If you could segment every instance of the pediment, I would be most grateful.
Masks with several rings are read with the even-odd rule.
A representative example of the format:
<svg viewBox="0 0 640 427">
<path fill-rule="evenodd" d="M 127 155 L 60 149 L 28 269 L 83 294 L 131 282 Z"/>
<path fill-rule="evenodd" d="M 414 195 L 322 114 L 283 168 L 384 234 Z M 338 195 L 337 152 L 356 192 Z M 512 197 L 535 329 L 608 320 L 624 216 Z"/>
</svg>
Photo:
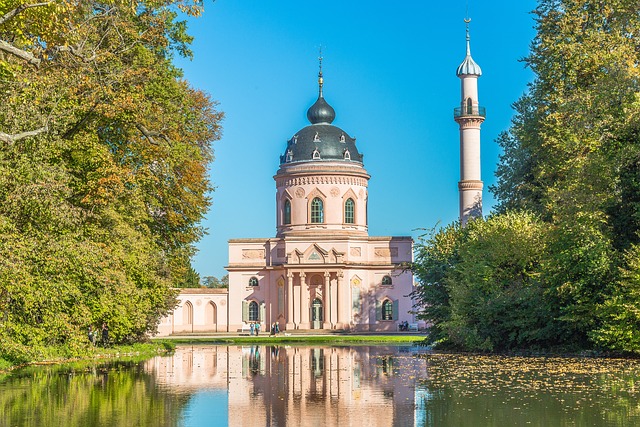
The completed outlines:
<svg viewBox="0 0 640 427">
<path fill-rule="evenodd" d="M 307 248 L 304 253 L 303 258 L 305 263 L 309 263 L 313 264 L 314 263 L 323 264 L 329 262 L 329 252 L 325 250 L 316 244 L 313 244 Z"/>
<path fill-rule="evenodd" d="M 298 249 L 295 249 L 291 252 L 287 253 L 287 263 L 290 264 L 299 264 L 303 261 L 304 257 L 304 253 L 299 251 Z"/>
<path fill-rule="evenodd" d="M 354 201 L 359 199 L 358 198 L 358 197 L 353 190 L 353 189 L 350 188 L 347 192 L 346 191 L 342 197 L 343 200 L 345 200 L 349 198 L 352 198 Z"/>
<path fill-rule="evenodd" d="M 321 198 L 321 199 L 325 200 L 328 198 L 327 197 L 322 191 L 317 188 L 315 188 L 307 195 L 307 199 L 310 201 L 317 197 Z"/>
<path fill-rule="evenodd" d="M 281 197 L 283 201 L 284 200 L 286 199 L 293 200 L 293 196 L 292 195 L 289 191 L 288 189 L 284 189 L 284 190 Z"/>
<path fill-rule="evenodd" d="M 329 263 L 333 263 L 334 264 L 339 263 L 343 263 L 345 254 L 346 253 L 337 251 L 334 247 L 329 252 Z"/>
</svg>

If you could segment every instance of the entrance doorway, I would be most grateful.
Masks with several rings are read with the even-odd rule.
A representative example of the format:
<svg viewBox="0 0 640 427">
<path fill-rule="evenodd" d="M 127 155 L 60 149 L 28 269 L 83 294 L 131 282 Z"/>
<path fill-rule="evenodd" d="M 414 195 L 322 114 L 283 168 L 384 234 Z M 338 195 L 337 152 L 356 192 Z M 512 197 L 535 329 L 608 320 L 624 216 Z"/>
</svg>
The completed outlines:
<svg viewBox="0 0 640 427">
<path fill-rule="evenodd" d="M 321 329 L 323 321 L 323 307 L 322 302 L 319 298 L 315 298 L 312 304 L 311 311 L 312 329 Z"/>
</svg>

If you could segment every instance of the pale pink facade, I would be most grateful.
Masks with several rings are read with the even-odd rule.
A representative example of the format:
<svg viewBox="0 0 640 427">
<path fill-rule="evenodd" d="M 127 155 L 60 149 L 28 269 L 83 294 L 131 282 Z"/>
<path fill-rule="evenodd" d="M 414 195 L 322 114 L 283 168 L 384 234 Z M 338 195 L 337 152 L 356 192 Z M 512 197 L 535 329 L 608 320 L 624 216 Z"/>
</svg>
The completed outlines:
<svg viewBox="0 0 640 427">
<path fill-rule="evenodd" d="M 228 293 L 226 289 L 210 289 L 194 288 L 192 289 L 182 289 L 178 297 L 178 305 L 172 314 L 162 319 L 158 327 L 158 336 L 167 336 L 172 334 L 206 332 L 227 332 L 228 304 Z"/>
<path fill-rule="evenodd" d="M 248 303 L 258 307 L 257 319 L 265 327 L 277 321 L 283 330 L 302 329 L 339 329 L 365 331 L 396 331 L 400 321 L 414 322 L 414 317 L 408 313 L 411 309 L 411 299 L 406 296 L 412 291 L 412 274 L 399 268 L 400 263 L 412 260 L 412 240 L 408 237 L 327 236 L 317 235 L 305 238 L 245 239 L 231 240 L 229 244 L 230 264 L 227 268 L 229 272 L 229 301 L 242 303 L 231 307 L 229 319 L 231 330 L 240 329 L 245 322 L 254 321 L 256 317 L 249 318 Z M 383 304 L 387 310 L 387 317 L 383 316 Z"/>
<path fill-rule="evenodd" d="M 259 322 L 264 329 L 276 321 L 282 330 L 309 330 L 397 331 L 399 322 L 413 323 L 415 319 L 410 313 L 412 303 L 409 295 L 413 289 L 413 276 L 401 266 L 412 261 L 412 239 L 408 237 L 369 237 L 368 232 L 367 203 L 369 175 L 364 167 L 354 139 L 341 129 L 331 124 L 336 112 L 324 100 L 322 92 L 323 80 L 319 74 L 319 98 L 306 114 L 312 124 L 300 130 L 289 140 L 276 175 L 276 237 L 261 239 L 234 239 L 229 241 L 229 326 L 231 330 L 239 329 L 248 322 Z"/>
<path fill-rule="evenodd" d="M 354 139 L 341 129 L 330 124 L 336 116 L 333 108 L 327 104 L 322 95 L 322 78 L 320 73 L 318 101 L 306 112 L 311 124 L 294 134 L 280 160 L 280 166 L 274 178 L 276 183 L 276 238 L 233 239 L 229 241 L 229 289 L 223 317 L 223 302 L 200 297 L 205 308 L 216 306 L 216 331 L 248 331 L 249 323 L 259 323 L 265 333 L 275 321 L 282 331 L 312 330 L 397 331 L 401 321 L 415 325 L 410 294 L 413 290 L 413 275 L 403 267 L 412 260 L 413 242 L 410 237 L 369 237 L 368 232 L 367 203 L 369 175 L 365 169 Z M 187 320 L 192 312 L 191 290 L 184 290 L 180 296 L 181 304 L 170 319 L 162 320 L 160 334 L 204 331 L 211 326 L 212 313 L 204 314 L 190 324 Z"/>
</svg>

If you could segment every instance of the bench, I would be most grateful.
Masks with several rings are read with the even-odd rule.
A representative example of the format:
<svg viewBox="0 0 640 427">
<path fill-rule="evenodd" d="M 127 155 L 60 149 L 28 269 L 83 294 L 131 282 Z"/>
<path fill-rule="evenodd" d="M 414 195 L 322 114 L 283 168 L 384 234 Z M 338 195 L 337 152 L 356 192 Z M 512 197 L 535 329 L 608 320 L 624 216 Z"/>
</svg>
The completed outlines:
<svg viewBox="0 0 640 427">
<path fill-rule="evenodd" d="M 418 327 L 418 323 L 408 323 L 406 331 L 412 331 L 417 332 L 419 331 Z M 401 327 L 401 323 L 400 322 L 397 326 L 397 331 L 402 331 Z"/>
<path fill-rule="evenodd" d="M 239 331 L 240 332 L 250 332 L 251 330 L 250 325 L 247 323 L 243 323 Z"/>
</svg>

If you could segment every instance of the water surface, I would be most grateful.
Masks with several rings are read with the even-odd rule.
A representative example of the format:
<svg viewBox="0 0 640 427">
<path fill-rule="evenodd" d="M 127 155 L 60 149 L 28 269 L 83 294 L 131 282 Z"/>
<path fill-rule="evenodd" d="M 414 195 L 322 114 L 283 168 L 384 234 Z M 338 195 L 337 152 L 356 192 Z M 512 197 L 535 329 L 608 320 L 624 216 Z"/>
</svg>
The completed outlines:
<svg viewBox="0 0 640 427">
<path fill-rule="evenodd" d="M 640 363 L 636 360 L 572 358 L 530 358 L 465 356 L 430 353 L 418 347 L 386 346 L 318 347 L 296 346 L 179 346 L 174 355 L 140 362 L 112 362 L 105 364 L 27 368 L 0 380 L 0 426 L 388 426 L 640 426 Z"/>
</svg>

